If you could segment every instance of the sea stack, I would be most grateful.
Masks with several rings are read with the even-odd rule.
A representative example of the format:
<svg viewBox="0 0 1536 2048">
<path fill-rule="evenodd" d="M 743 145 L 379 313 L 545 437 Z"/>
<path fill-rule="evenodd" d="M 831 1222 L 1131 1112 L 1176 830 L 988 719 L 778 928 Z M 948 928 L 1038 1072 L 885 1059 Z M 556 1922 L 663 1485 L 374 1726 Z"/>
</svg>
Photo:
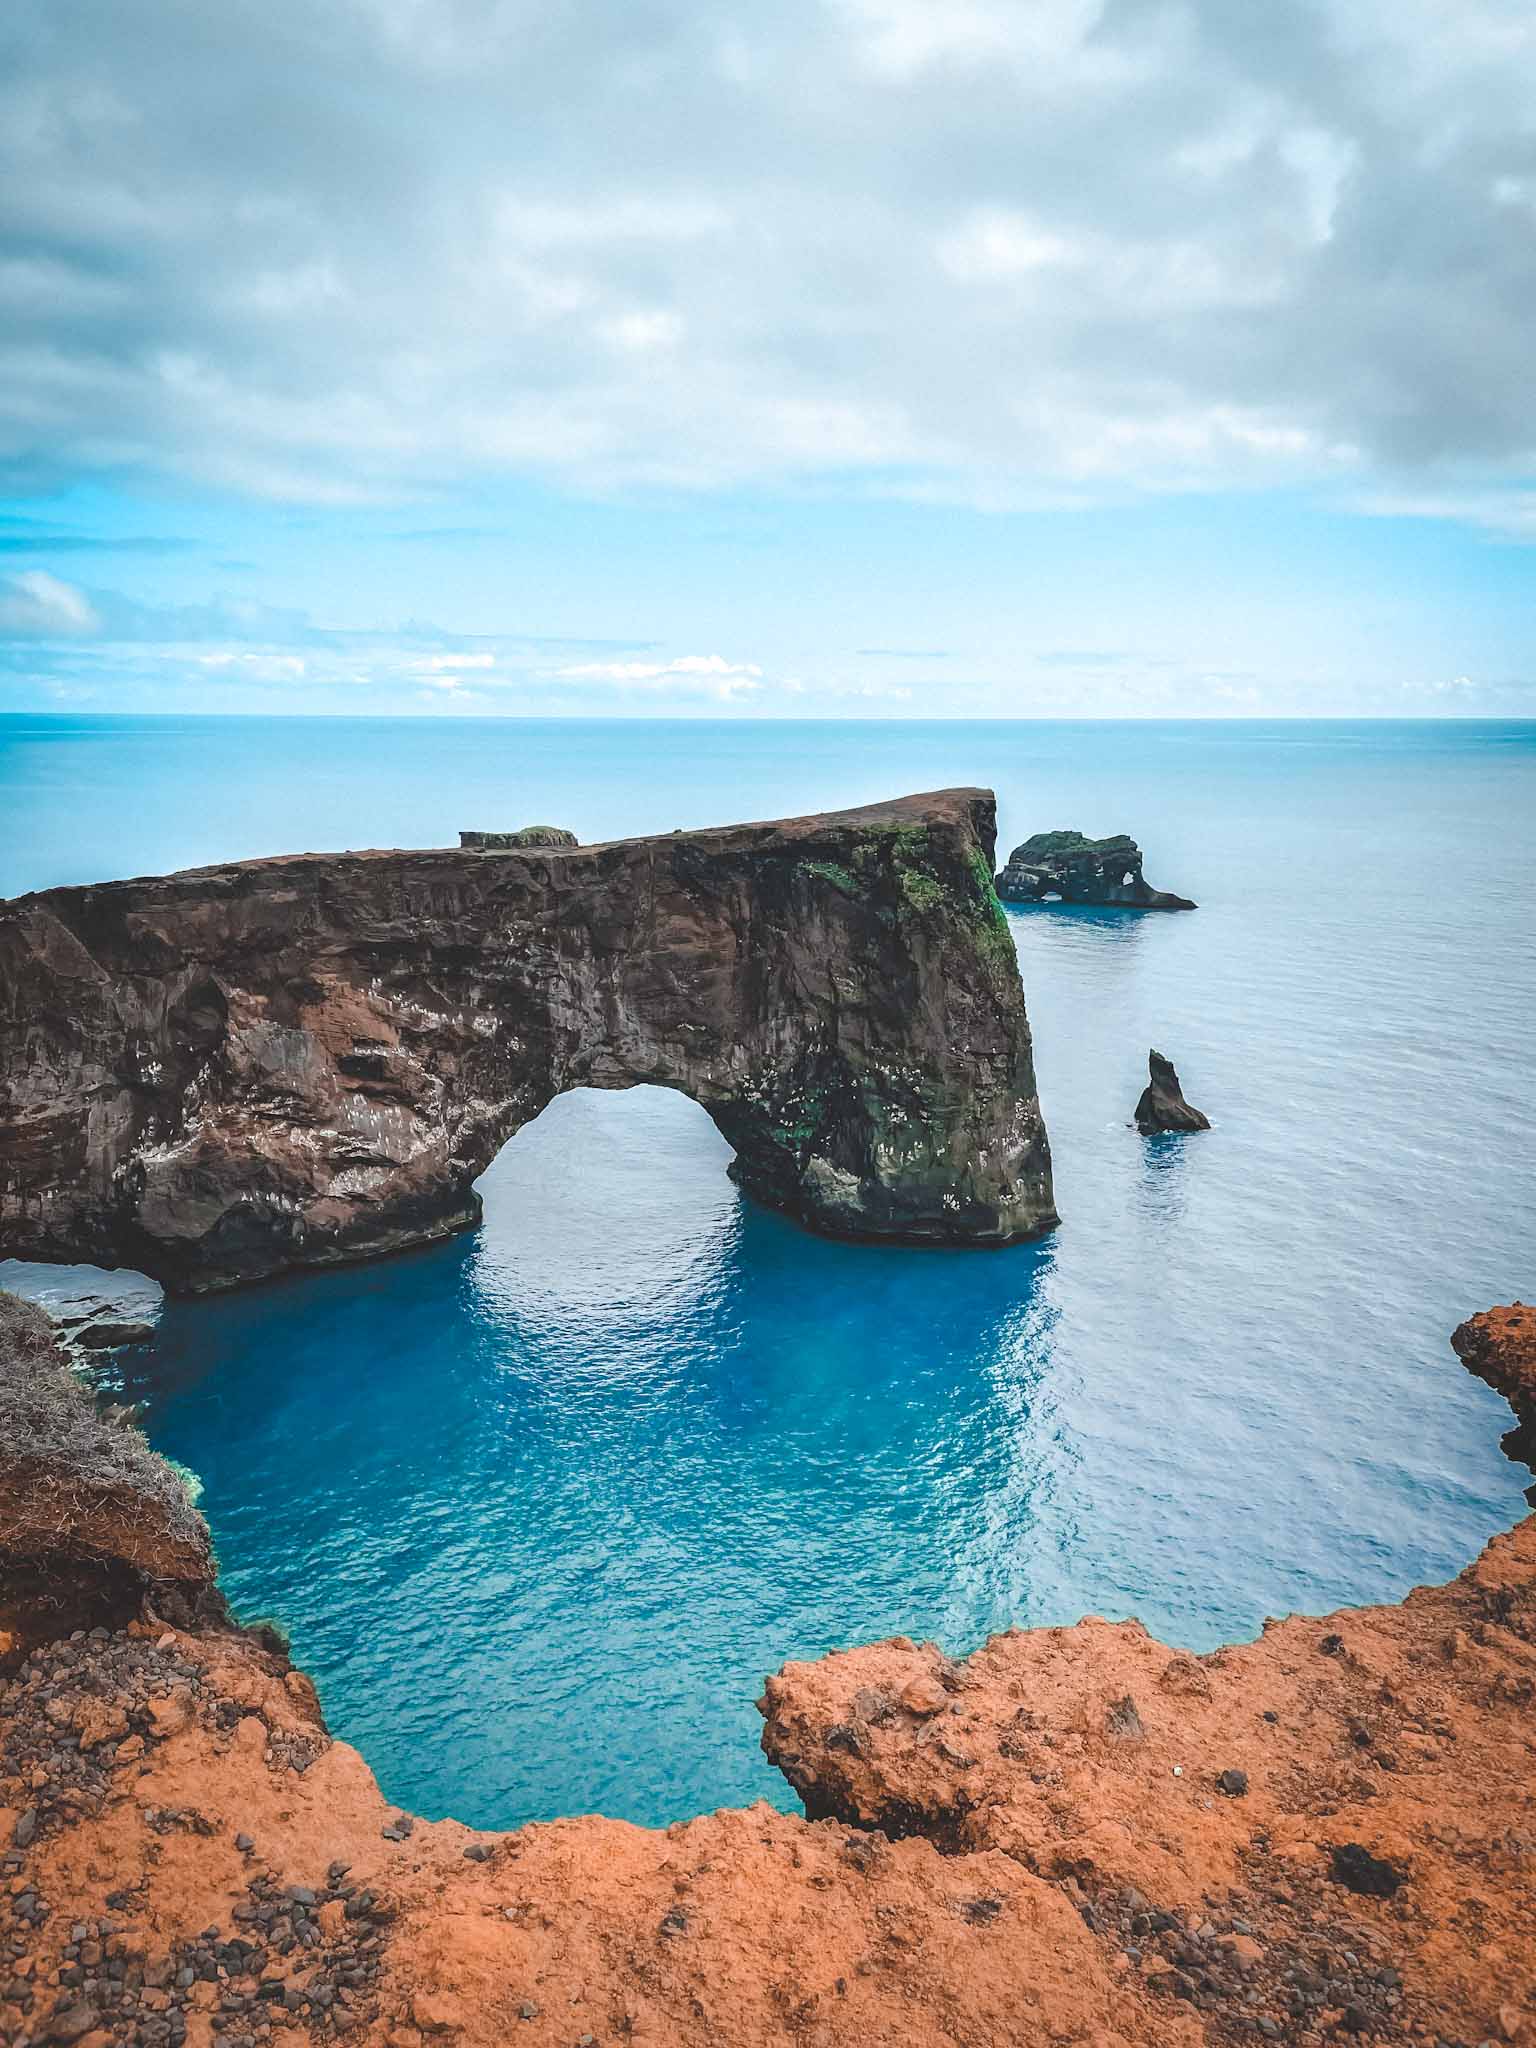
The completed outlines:
<svg viewBox="0 0 1536 2048">
<path fill-rule="evenodd" d="M 1154 1049 L 1149 1052 L 1149 1083 L 1135 1107 L 1135 1123 L 1143 1135 L 1195 1132 L 1210 1129 L 1209 1119 L 1185 1100 L 1176 1071 L 1171 1061 Z"/>
<path fill-rule="evenodd" d="M 1038 833 L 1016 847 L 996 879 L 997 894 L 1005 901 L 1032 902 L 1059 900 L 1071 904 L 1166 910 L 1194 910 L 1196 903 L 1175 894 L 1151 889 L 1142 874 L 1143 854 L 1133 839 L 1123 834 L 1095 841 L 1072 829 Z"/>
</svg>

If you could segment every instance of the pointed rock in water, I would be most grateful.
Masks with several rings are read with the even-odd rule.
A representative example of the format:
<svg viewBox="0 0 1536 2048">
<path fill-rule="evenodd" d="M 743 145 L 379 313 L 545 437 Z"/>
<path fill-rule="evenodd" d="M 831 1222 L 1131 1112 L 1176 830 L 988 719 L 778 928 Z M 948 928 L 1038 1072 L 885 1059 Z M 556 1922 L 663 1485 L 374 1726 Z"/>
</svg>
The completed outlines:
<svg viewBox="0 0 1536 2048">
<path fill-rule="evenodd" d="M 1153 889 L 1143 879 L 1141 850 L 1127 834 L 1094 841 L 1074 829 L 1038 833 L 1015 848 L 996 880 L 997 894 L 1006 901 L 1036 902 L 1058 899 L 1067 903 L 1169 910 L 1191 910 L 1197 907 L 1191 900 Z"/>
<path fill-rule="evenodd" d="M 1136 1105 L 1135 1123 L 1143 1135 L 1171 1132 L 1192 1132 L 1210 1129 L 1209 1119 L 1185 1100 L 1176 1071 L 1171 1061 L 1154 1049 L 1149 1052 L 1149 1083 Z"/>
</svg>

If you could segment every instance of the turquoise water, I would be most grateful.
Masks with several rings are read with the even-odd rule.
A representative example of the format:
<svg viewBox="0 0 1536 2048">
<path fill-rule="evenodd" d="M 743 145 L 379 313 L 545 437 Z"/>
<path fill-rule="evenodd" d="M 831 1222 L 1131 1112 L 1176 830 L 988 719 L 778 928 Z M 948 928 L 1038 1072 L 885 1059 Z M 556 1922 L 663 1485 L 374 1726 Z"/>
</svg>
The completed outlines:
<svg viewBox="0 0 1536 2048">
<path fill-rule="evenodd" d="M 0 719 L 0 891 L 295 847 L 448 842 L 461 825 L 563 822 L 588 837 L 816 808 L 961 781 L 997 787 L 1005 846 L 1046 826 L 1135 833 L 1151 880 L 1201 902 L 1189 917 L 1038 908 L 1015 916 L 1064 1225 L 1046 1244 L 986 1255 L 831 1245 L 745 1203 L 725 1175 L 726 1147 L 694 1104 L 654 1090 L 566 1096 L 508 1145 L 485 1180 L 485 1225 L 471 1237 L 392 1262 L 166 1309 L 157 1345 L 127 1365 L 157 1443 L 197 1471 L 236 1605 L 286 1624 L 331 1716 L 401 1803 L 490 1825 L 592 1808 L 649 1822 L 786 1790 L 756 1754 L 759 1681 L 782 1661 L 899 1630 L 963 1651 L 997 1626 L 1129 1613 L 1194 1648 L 1254 1633 L 1266 1614 L 1386 1598 L 1457 1569 L 1522 1510 L 1521 1477 L 1497 1449 L 1508 1411 L 1455 1365 L 1446 1337 L 1469 1310 L 1536 1289 L 1536 1146 L 1532 1142 L 1536 728 L 1530 725 L 714 725 L 62 720 Z M 1127 1125 L 1151 1043 L 1172 1054 L 1212 1133 L 1146 1143 Z"/>
</svg>

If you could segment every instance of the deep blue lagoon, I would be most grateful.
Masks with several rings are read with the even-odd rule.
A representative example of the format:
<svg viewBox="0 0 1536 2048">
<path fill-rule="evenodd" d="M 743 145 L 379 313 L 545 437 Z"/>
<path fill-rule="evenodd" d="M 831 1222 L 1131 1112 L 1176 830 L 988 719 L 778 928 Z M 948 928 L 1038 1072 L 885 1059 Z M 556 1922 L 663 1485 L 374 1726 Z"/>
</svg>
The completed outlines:
<svg viewBox="0 0 1536 2048">
<path fill-rule="evenodd" d="M 1536 995 L 1536 726 L 1511 724 L 849 725 L 58 719 L 0 719 L 0 892 L 302 847 L 451 842 L 459 826 L 558 821 L 591 838 L 834 806 L 961 781 L 997 787 L 1004 846 L 1048 826 L 1134 833 L 1154 883 L 1198 898 L 1193 916 L 1035 909 L 1014 917 L 1064 1224 L 1046 1243 L 996 1254 L 836 1246 L 750 1205 L 724 1175 L 729 1151 L 694 1104 L 655 1090 L 565 1096 L 509 1144 L 486 1179 L 484 1227 L 430 1253 L 166 1309 L 155 1345 L 124 1361 L 156 1444 L 197 1471 L 236 1608 L 283 1622 L 330 1715 L 400 1803 L 490 1826 L 590 1809 L 652 1822 L 787 1789 L 757 1756 L 754 1696 L 779 1662 L 900 1630 L 964 1652 L 993 1628 L 1128 1613 L 1193 1648 L 1256 1632 L 1265 1614 L 1386 1598 L 1457 1569 L 1522 1510 L 1521 1475 L 1497 1449 L 1508 1411 L 1455 1364 L 1446 1338 L 1463 1314 L 1536 1287 L 1536 1168 L 1530 1078 Z M 1128 1125 L 1150 1044 L 1169 1052 L 1213 1132 L 1145 1142 Z"/>
</svg>

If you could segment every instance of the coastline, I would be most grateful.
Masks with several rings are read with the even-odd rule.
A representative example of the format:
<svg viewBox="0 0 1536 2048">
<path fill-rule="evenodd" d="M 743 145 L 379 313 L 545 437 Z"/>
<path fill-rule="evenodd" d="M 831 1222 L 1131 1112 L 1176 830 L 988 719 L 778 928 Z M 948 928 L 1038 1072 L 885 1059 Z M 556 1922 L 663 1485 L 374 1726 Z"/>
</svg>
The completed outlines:
<svg viewBox="0 0 1536 2048">
<path fill-rule="evenodd" d="M 1393 1605 L 1271 1623 L 1258 1642 L 1194 1657 L 1161 1646 L 1138 1625 L 1097 1622 L 997 1636 L 961 1663 L 900 1638 L 783 1670 L 767 1687 L 764 1744 L 818 1817 L 803 1820 L 758 1806 L 648 1830 L 590 1817 L 491 1835 L 396 1814 L 356 1751 L 326 1735 L 312 1687 L 268 1639 L 200 1618 L 177 1628 L 154 1606 L 152 1557 L 132 1616 L 30 1651 L 0 1699 L 0 1868 L 12 1901 L 0 1974 L 11 2041 L 255 2043 L 293 2032 L 414 2048 L 423 2039 L 499 2042 L 1042 2041 L 1193 2043 L 1202 2039 L 1526 2040 L 1536 1991 L 1531 1702 L 1536 1688 L 1536 1516 L 1528 1516 L 1455 1579 Z M 1457 1332 L 1528 1423 L 1536 1397 L 1531 1319 L 1504 1311 Z"/>
</svg>

